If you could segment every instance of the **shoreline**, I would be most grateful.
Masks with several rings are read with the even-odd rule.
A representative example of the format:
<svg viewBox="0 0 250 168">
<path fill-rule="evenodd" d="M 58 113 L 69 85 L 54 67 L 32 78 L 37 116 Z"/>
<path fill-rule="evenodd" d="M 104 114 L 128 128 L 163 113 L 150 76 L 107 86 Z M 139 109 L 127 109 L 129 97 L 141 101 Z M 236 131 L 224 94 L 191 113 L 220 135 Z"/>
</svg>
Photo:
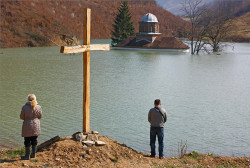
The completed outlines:
<svg viewBox="0 0 250 168">
<path fill-rule="evenodd" d="M 19 47 L 21 46 L 6 47 L 0 47 L 0 49 L 5 49 L 20 48 L 29 48 L 44 47 L 60 47 L 62 46 L 55 45 L 51 45 L 37 46 L 30 46 L 26 45 L 28 46 L 23 46 Z M 241 44 L 245 43 L 249 44 L 250 42 L 249 40 L 249 42 L 245 41 L 222 41 L 222 43 L 243 43 Z M 93 40 L 110 40 L 112 39 L 107 39 L 103 38 L 105 39 L 90 39 Z M 3 54 L 3 52 L 0 52 L 0 54 Z M 93 44 L 95 44 L 94 42 Z M 67 46 L 66 44 L 65 46 Z M 164 48 L 163 50 L 165 50 Z M 183 50 L 185 50 L 184 48 Z"/>
<path fill-rule="evenodd" d="M 162 159 L 157 158 L 150 158 L 149 155 L 135 150 L 107 136 L 98 135 L 98 140 L 105 142 L 105 145 L 101 146 L 85 146 L 80 142 L 73 139 L 72 136 L 62 138 L 58 141 L 48 146 L 41 149 L 41 151 L 37 152 L 37 156 L 35 159 L 25 160 L 20 160 L 20 155 L 16 155 L 13 157 L 8 157 L 7 154 L 11 152 L 14 153 L 20 148 L 11 149 L 11 151 L 5 147 L 5 150 L 0 149 L 0 167 L 20 167 L 24 166 L 31 167 L 31 166 L 36 167 L 250 167 L 250 157 L 230 157 L 218 156 L 211 154 L 200 154 L 196 152 L 193 152 L 183 155 L 183 157 L 170 157 Z"/>
</svg>

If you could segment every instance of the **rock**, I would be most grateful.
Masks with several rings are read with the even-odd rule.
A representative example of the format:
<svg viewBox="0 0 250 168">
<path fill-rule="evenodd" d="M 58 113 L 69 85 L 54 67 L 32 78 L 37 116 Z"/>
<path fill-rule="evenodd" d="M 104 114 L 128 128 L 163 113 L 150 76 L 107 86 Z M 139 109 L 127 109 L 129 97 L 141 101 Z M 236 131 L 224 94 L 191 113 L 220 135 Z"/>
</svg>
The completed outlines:
<svg viewBox="0 0 250 168">
<path fill-rule="evenodd" d="M 88 149 L 87 151 L 86 149 L 86 154 L 90 154 L 91 150 L 92 149 Z"/>
<path fill-rule="evenodd" d="M 82 140 L 86 140 L 87 139 L 87 135 L 84 135 L 83 133 Z"/>
<path fill-rule="evenodd" d="M 96 131 L 92 131 L 92 134 L 98 134 L 100 133 Z"/>
<path fill-rule="evenodd" d="M 106 145 L 106 143 L 102 141 L 96 141 L 95 145 L 98 146 L 102 146 Z"/>
<path fill-rule="evenodd" d="M 76 134 L 76 136 L 75 136 L 77 141 L 82 141 L 83 139 L 83 133 L 78 133 L 80 134 Z"/>
<path fill-rule="evenodd" d="M 95 142 L 93 141 L 87 140 L 89 141 L 82 141 L 83 145 L 86 144 L 84 145 L 90 146 L 95 145 Z"/>
<path fill-rule="evenodd" d="M 78 132 L 72 135 L 73 137 L 76 141 L 80 141 L 80 142 L 84 140 L 86 140 L 87 135 L 85 135 L 81 132 Z"/>
<path fill-rule="evenodd" d="M 25 163 L 22 163 L 22 166 L 27 167 L 28 167 L 30 166 Z"/>
<path fill-rule="evenodd" d="M 82 132 L 77 132 L 72 135 L 73 139 L 77 140 L 76 139 L 76 135 L 81 133 Z"/>
<path fill-rule="evenodd" d="M 79 156 L 83 158 L 85 158 L 85 157 L 84 153 L 80 153 Z"/>
<path fill-rule="evenodd" d="M 97 141 L 98 139 L 98 135 L 96 134 L 88 134 L 87 139 L 88 140 L 93 141 Z"/>
<path fill-rule="evenodd" d="M 59 158 L 55 158 L 56 161 L 59 161 L 61 159 Z"/>
</svg>

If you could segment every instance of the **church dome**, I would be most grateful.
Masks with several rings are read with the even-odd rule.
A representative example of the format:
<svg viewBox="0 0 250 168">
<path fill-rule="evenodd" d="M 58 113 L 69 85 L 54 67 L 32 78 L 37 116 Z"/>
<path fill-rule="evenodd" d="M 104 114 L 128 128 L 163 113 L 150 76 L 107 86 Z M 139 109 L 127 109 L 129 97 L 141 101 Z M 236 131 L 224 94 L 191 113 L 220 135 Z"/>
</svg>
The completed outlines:
<svg viewBox="0 0 250 168">
<path fill-rule="evenodd" d="M 158 20 L 155 15 L 151 14 L 152 13 L 148 13 L 146 14 L 141 18 L 140 22 L 158 22 Z"/>
</svg>

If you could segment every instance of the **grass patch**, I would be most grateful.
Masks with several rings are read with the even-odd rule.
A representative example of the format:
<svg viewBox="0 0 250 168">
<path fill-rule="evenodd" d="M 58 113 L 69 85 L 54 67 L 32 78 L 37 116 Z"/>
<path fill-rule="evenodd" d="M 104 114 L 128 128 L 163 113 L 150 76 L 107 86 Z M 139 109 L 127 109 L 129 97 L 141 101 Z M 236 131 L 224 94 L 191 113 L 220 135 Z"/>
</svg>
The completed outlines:
<svg viewBox="0 0 250 168">
<path fill-rule="evenodd" d="M 164 168 L 175 168 L 176 166 L 168 164 L 166 164 L 165 163 Z"/>
<path fill-rule="evenodd" d="M 43 166 L 46 167 L 54 167 L 54 165 L 49 163 L 47 163 Z"/>
<path fill-rule="evenodd" d="M 210 153 L 207 155 L 212 158 L 216 158 L 216 156 Z"/>
<path fill-rule="evenodd" d="M 30 162 L 38 162 L 38 159 L 30 159 Z"/>
<path fill-rule="evenodd" d="M 237 166 L 235 164 L 227 162 L 228 163 L 226 163 L 222 165 L 217 166 L 216 168 L 237 168 Z"/>
<path fill-rule="evenodd" d="M 178 160 L 183 164 L 188 164 L 188 162 L 182 158 L 183 159 Z"/>
<path fill-rule="evenodd" d="M 203 157 L 202 155 L 197 152 L 193 151 L 193 153 L 192 151 L 188 157 L 187 155 L 187 159 L 201 160 Z"/>
<path fill-rule="evenodd" d="M 25 148 L 19 148 L 21 149 L 10 150 L 5 154 L 2 156 L 9 158 L 14 158 L 25 154 Z"/>
<path fill-rule="evenodd" d="M 117 161 L 118 163 L 118 158 L 110 158 L 111 161 L 116 163 Z"/>
</svg>

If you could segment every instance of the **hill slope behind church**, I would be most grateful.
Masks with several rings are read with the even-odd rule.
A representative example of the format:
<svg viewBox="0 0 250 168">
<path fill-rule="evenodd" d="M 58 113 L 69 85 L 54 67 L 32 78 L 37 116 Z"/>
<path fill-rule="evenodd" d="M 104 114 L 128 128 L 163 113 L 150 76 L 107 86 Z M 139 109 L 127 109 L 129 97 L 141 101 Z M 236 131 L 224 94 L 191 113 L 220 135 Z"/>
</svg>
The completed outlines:
<svg viewBox="0 0 250 168">
<path fill-rule="evenodd" d="M 87 7 L 92 9 L 91 39 L 110 39 L 111 37 L 110 33 L 115 16 L 120 3 L 116 1 L 93 0 L 77 1 L 61 1 L 57 0 L 53 1 L 34 1 L 36 0 L 24 1 L 19 0 L 17 1 L 1 1 L 1 39 L 1 48 L 12 47 L 39 46 L 46 46 L 58 44 L 59 45 L 66 45 L 65 41 L 68 38 L 77 37 L 78 39 L 82 39 L 83 21 L 83 8 Z M 139 26 L 138 22 L 144 14 L 149 12 L 153 13 L 158 17 L 160 24 L 160 32 L 169 37 L 175 36 L 178 37 L 182 37 L 186 34 L 186 30 L 189 26 L 189 23 L 174 15 L 158 6 L 154 0 L 146 1 L 142 0 L 136 1 L 129 1 L 129 5 L 136 32 L 138 32 Z"/>
</svg>

